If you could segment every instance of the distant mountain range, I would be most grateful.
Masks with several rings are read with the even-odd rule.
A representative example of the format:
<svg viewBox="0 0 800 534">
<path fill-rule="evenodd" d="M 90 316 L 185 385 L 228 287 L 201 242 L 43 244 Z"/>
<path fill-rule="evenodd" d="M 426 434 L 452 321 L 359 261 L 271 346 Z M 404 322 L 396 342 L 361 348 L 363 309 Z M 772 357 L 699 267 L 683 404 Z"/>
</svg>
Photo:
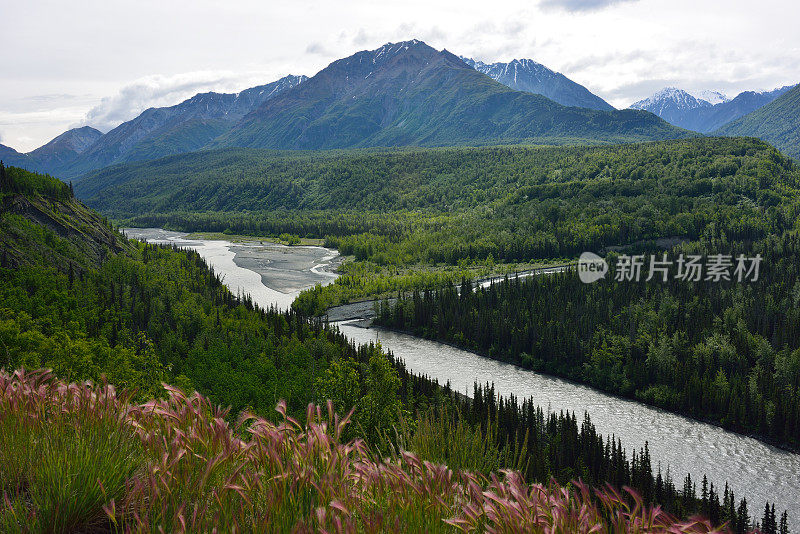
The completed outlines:
<svg viewBox="0 0 800 534">
<path fill-rule="evenodd" d="M 758 92 L 749 91 L 741 93 L 731 100 L 719 92 L 705 91 L 693 95 L 683 90 L 672 87 L 665 88 L 646 99 L 632 104 L 630 108 L 650 111 L 673 125 L 702 133 L 711 133 L 726 124 L 766 105 L 790 90 L 792 86 L 786 86 L 772 91 Z"/>
<path fill-rule="evenodd" d="M 61 171 L 71 177 L 116 163 L 147 160 L 174 154 L 198 150 L 232 127 L 247 114 L 271 98 L 305 81 L 306 76 L 286 76 L 278 81 L 231 94 L 210 92 L 199 94 L 175 106 L 148 109 L 132 120 L 123 123 L 103 136 Z"/>
<path fill-rule="evenodd" d="M 563 106 L 543 96 L 513 90 L 470 67 L 450 52 L 436 50 L 421 41 L 414 40 L 386 45 L 376 50 L 364 51 L 334 62 L 304 83 L 269 100 L 212 143 L 212 147 L 242 147 L 284 149 L 320 149 L 389 146 L 433 146 L 523 141 L 548 142 L 581 139 L 585 141 L 618 142 L 682 137 L 688 134 L 647 113 L 630 111 L 601 111 Z"/>
<path fill-rule="evenodd" d="M 516 59 L 507 63 L 500 62 L 488 64 L 461 56 L 462 61 L 476 70 L 512 89 L 542 95 L 564 106 L 572 106 L 613 112 L 615 108 L 599 97 L 595 95 L 583 86 L 552 70 L 530 59 Z"/>
<path fill-rule="evenodd" d="M 800 160 L 800 85 L 797 85 L 770 103 L 726 125 L 714 132 L 716 135 L 757 137 L 772 144 L 796 160 Z"/>
<path fill-rule="evenodd" d="M 320 149 L 373 147 L 471 145 L 524 142 L 555 144 L 613 143 L 686 137 L 693 134 L 685 130 L 708 133 L 761 107 L 788 91 L 788 87 L 765 93 L 746 92 L 729 101 L 723 94 L 709 91 L 692 95 L 679 89 L 668 88 L 626 110 L 618 110 L 582 86 L 530 59 L 488 64 L 435 49 L 420 41 L 411 40 L 357 53 L 334 62 L 313 77 L 291 76 L 234 94 L 202 93 L 174 106 L 149 109 L 105 134 L 89 127 L 72 129 L 26 155 L 0 144 L 0 158 L 7 163 L 75 180 L 88 172 L 116 164 L 148 160 L 204 149 L 239 147 L 282 149 Z"/>
<path fill-rule="evenodd" d="M 63 133 L 45 145 L 27 154 L 23 154 L 0 144 L 0 157 L 5 163 L 55 175 L 64 178 L 75 178 L 86 172 L 119 163 L 147 160 L 201 149 L 214 139 L 232 127 L 248 113 L 270 98 L 306 80 L 306 76 L 287 76 L 275 82 L 248 89 L 238 93 L 202 93 L 174 106 L 158 108 L 149 108 L 133 119 L 125 122 L 105 134 L 91 127 L 76 128 Z"/>
<path fill-rule="evenodd" d="M 27 154 L 31 159 L 34 170 L 40 170 L 45 171 L 49 169 L 59 168 L 73 161 L 101 138 L 103 133 L 89 126 L 69 130 L 58 136 L 46 144 Z"/>
<path fill-rule="evenodd" d="M 32 171 L 52 173 L 73 161 L 87 148 L 98 140 L 104 134 L 96 129 L 87 126 L 85 127 L 71 129 L 61 134 L 46 144 L 29 153 L 20 153 L 10 147 L 0 145 L 0 158 L 5 164 L 22 167 Z"/>
<path fill-rule="evenodd" d="M 412 40 L 358 53 L 334 62 L 310 79 L 295 75 L 235 94 L 204 93 L 174 106 L 149 109 L 105 134 L 81 129 L 64 133 L 87 142 L 75 142 L 73 151 L 58 151 L 58 157 L 51 155 L 53 146 L 63 146 L 62 136 L 29 154 L 21 154 L 6 147 L 4 157 L 12 163 L 74 180 L 87 172 L 115 164 L 146 160 L 202 149 L 231 146 L 288 149 L 314 149 L 383 146 L 477 144 L 526 141 L 556 143 L 619 142 L 680 137 L 689 135 L 649 114 L 629 111 L 618 111 L 580 85 L 529 59 L 489 65 L 467 59 L 469 65 L 448 51 L 437 51 L 419 40 Z"/>
</svg>

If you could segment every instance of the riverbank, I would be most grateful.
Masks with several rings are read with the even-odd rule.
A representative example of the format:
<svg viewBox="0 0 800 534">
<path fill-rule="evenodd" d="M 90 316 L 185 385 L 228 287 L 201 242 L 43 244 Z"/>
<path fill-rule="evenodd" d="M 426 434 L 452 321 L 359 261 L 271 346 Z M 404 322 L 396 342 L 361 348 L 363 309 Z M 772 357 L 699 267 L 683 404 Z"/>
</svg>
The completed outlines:
<svg viewBox="0 0 800 534">
<path fill-rule="evenodd" d="M 638 450 L 648 443 L 655 469 L 667 470 L 679 481 L 689 472 L 699 489 L 700 481 L 695 475 L 707 474 L 710 482 L 721 490 L 727 481 L 737 496 L 747 495 L 748 504 L 763 508 L 765 501 L 777 501 L 776 507 L 790 510 L 790 515 L 800 500 L 800 481 L 796 478 L 800 470 L 800 456 L 751 437 L 725 430 L 721 427 L 598 390 L 581 383 L 532 371 L 455 346 L 380 327 L 363 328 L 363 324 L 346 323 L 337 325 L 342 333 L 357 343 L 380 343 L 383 348 L 403 360 L 410 369 L 444 383 L 450 382 L 452 389 L 471 396 L 474 382 L 494 384 L 497 395 L 514 395 L 521 400 L 530 398 L 545 411 L 557 413 L 563 410 L 575 413 L 579 421 L 587 411 L 600 432 L 619 439 L 628 451 Z"/>
<path fill-rule="evenodd" d="M 437 342 L 375 328 L 364 328 L 374 312 L 374 300 L 342 306 L 338 317 L 356 317 L 365 322 L 343 324 L 339 329 L 354 343 L 380 342 L 382 346 L 404 360 L 414 372 L 438 379 L 440 383 L 450 382 L 456 391 L 471 395 L 474 381 L 495 383 L 497 393 L 524 398 L 533 397 L 536 404 L 549 411 L 569 410 L 579 415 L 588 412 L 602 434 L 619 438 L 628 451 L 638 450 L 648 441 L 655 470 L 659 464 L 663 473 L 667 468 L 677 476 L 707 473 L 717 487 L 722 488 L 727 480 L 739 496 L 747 496 L 748 503 L 762 509 L 765 500 L 776 501 L 776 508 L 793 510 L 800 499 L 800 457 L 750 438 L 705 423 L 651 407 L 637 401 L 622 399 L 577 383 L 537 373 Z M 231 250 L 220 241 L 208 241 L 206 247 L 198 250 L 217 272 L 225 275 L 226 284 L 239 287 L 253 296 L 254 302 L 266 307 L 275 302 L 275 290 L 264 286 L 264 277 L 233 263 Z M 286 247 L 288 252 L 299 251 L 296 247 Z M 177 245 L 184 247 L 185 239 Z"/>
<path fill-rule="evenodd" d="M 436 343 L 472 354 L 478 357 L 513 366 L 521 370 L 543 376 L 567 382 L 576 386 L 588 388 L 598 393 L 613 397 L 617 399 L 637 403 L 655 410 L 661 411 L 701 423 L 711 425 L 723 431 L 758 441 L 768 446 L 790 453 L 800 455 L 800 448 L 781 443 L 750 433 L 743 433 L 723 426 L 713 420 L 691 416 L 680 412 L 669 410 L 659 406 L 631 396 L 622 395 L 613 391 L 604 390 L 590 384 L 580 381 L 568 376 L 555 374 L 540 370 L 528 369 L 514 362 L 510 362 L 495 358 L 485 352 L 470 348 L 464 347 L 449 341 L 431 337 L 427 337 L 419 335 L 413 331 L 390 327 L 374 323 L 377 314 L 371 316 L 337 320 L 330 319 L 329 323 L 338 322 L 365 329 L 371 329 L 405 335 L 418 339 Z M 347 315 L 345 311 L 342 315 Z"/>
<path fill-rule="evenodd" d="M 318 284 L 326 285 L 333 282 L 337 276 L 335 272 L 341 264 L 342 258 L 335 250 L 314 246 L 289 246 L 266 242 L 240 242 L 229 246 L 234 255 L 233 260 L 239 267 L 253 271 L 259 274 L 265 286 L 286 294 L 297 294 L 308 287 Z"/>
<path fill-rule="evenodd" d="M 322 317 L 333 323 L 354 320 L 362 320 L 364 325 L 369 326 L 377 315 L 375 305 L 385 299 L 379 298 L 369 298 L 361 301 L 329 307 Z M 506 279 L 522 279 L 532 276 L 560 273 L 574 266 L 574 263 L 564 263 L 545 267 L 526 270 L 507 275 L 500 276 L 496 275 L 479 278 L 473 282 L 474 287 L 488 287 L 490 284 L 500 282 Z M 388 302 L 392 305 L 396 302 L 397 298 L 389 298 Z"/>
</svg>

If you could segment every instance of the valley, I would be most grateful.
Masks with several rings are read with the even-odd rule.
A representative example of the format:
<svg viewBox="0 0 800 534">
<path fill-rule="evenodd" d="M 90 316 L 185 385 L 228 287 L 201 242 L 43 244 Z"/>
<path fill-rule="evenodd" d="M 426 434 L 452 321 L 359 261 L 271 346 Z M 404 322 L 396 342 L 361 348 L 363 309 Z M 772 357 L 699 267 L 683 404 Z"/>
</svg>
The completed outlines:
<svg viewBox="0 0 800 534">
<path fill-rule="evenodd" d="M 528 399 L 549 412 L 569 411 L 579 415 L 588 412 L 599 432 L 619 438 L 627 450 L 638 450 L 648 443 L 652 461 L 662 472 L 680 478 L 684 473 L 705 474 L 718 488 L 727 485 L 738 495 L 746 495 L 751 506 L 758 510 L 766 501 L 775 501 L 778 508 L 790 509 L 794 503 L 800 501 L 800 488 L 794 484 L 793 475 L 800 470 L 800 455 L 767 445 L 755 439 L 723 430 L 717 427 L 612 396 L 570 381 L 529 371 L 514 365 L 495 361 L 455 347 L 374 326 L 366 329 L 345 321 L 335 325 L 348 339 L 358 344 L 379 343 L 383 349 L 401 357 L 410 372 L 449 384 L 455 390 L 471 396 L 474 383 L 492 383 L 498 394 Z M 258 267 L 231 266 L 227 257 L 219 252 L 220 248 L 235 249 L 227 242 L 182 240 L 179 234 L 156 229 L 137 230 L 127 229 L 128 236 L 158 242 L 168 242 L 196 250 L 217 273 L 221 273 L 232 291 L 250 294 L 261 308 L 284 307 L 287 298 L 280 277 L 257 278 Z M 294 278 L 296 271 L 288 266 L 304 263 L 305 251 L 300 247 L 290 247 L 286 254 L 299 256 L 296 260 L 275 269 L 288 270 L 287 276 Z M 252 253 L 268 263 L 273 256 L 267 251 L 256 249 Z M 312 279 L 306 279 L 304 290 L 313 285 Z"/>
<path fill-rule="evenodd" d="M 10 5 L 0 41 L 12 50 L 0 92 L 0 353 L 0 532 L 31 534 L 202 532 L 472 533 L 787 534 L 800 530 L 800 88 L 792 77 L 800 49 L 789 5 L 717 10 L 648 1 L 544 0 L 516 8 L 461 3 L 444 13 L 438 5 L 289 5 L 267 9 L 259 3 L 176 3 L 153 5 L 37 8 L 35 29 L 15 15 L 34 7 Z M 44 46 L 50 35 L 63 35 L 56 49 Z M 50 12 L 63 14 L 59 25 L 47 24 Z M 770 31 L 755 27 L 767 13 Z M 91 47 L 72 46 L 91 34 Z"/>
</svg>

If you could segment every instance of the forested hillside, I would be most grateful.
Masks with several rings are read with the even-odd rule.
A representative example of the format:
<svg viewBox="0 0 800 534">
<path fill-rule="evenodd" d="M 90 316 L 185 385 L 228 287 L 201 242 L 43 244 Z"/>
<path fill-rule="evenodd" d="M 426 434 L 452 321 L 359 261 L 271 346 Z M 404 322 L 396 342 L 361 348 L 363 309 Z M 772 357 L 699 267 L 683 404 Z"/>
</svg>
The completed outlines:
<svg viewBox="0 0 800 534">
<path fill-rule="evenodd" d="M 293 234 L 326 239 L 327 243 L 366 265 L 346 267 L 348 276 L 322 290 L 303 310 L 318 313 L 328 305 L 357 296 L 377 276 L 384 278 L 400 268 L 417 265 L 416 272 L 436 264 L 459 266 L 531 262 L 575 257 L 582 252 L 662 239 L 683 240 L 723 234 L 730 240 L 752 240 L 793 228 L 797 215 L 795 192 L 799 174 L 795 165 L 767 144 L 753 139 L 714 138 L 590 148 L 495 147 L 296 154 L 238 150 L 210 152 L 164 159 L 152 163 L 107 169 L 76 185 L 78 194 L 94 207 L 137 226 L 156 226 L 191 231 L 214 231 L 255 235 Z"/>
<path fill-rule="evenodd" d="M 0 225 L 3 258 L 13 251 L 13 260 L 0 267 L 0 368 L 11 369 L 48 367 L 65 380 L 108 379 L 120 387 L 134 388 L 140 400 L 162 395 L 162 380 L 188 391 L 197 389 L 215 403 L 272 417 L 270 408 L 285 398 L 289 414 L 303 414 L 308 403 L 331 399 L 338 413 L 356 408 L 347 436 L 362 436 L 374 451 L 397 451 L 400 446 L 414 450 L 421 458 L 487 474 L 502 468 L 520 469 L 526 480 L 546 482 L 553 477 L 562 482 L 578 477 L 593 485 L 633 485 L 647 502 L 661 502 L 667 510 L 684 517 L 699 511 L 716 522 L 728 521 L 738 533 L 748 529 L 755 518 L 743 499 L 737 507 L 733 493 L 712 487 L 697 495 L 697 473 L 679 488 L 666 473 L 654 469 L 645 448 L 629 458 L 619 443 L 597 434 L 587 415 L 581 425 L 574 414 L 547 414 L 528 402 L 498 398 L 492 389 L 476 388 L 473 402 L 408 371 L 402 363 L 373 346 L 355 347 L 334 330 L 299 315 L 260 309 L 248 299 L 232 295 L 195 252 L 127 241 L 72 197 L 69 186 L 49 177 L 3 168 Z M 19 479 L 0 477 L 0 483 L 11 499 L 0 506 L 0 525 L 19 525 L 21 510 L 33 511 L 30 521 L 58 509 L 57 501 L 26 501 L 24 491 L 36 496 L 50 488 L 38 479 L 20 494 Z M 18 430 L 1 436 L 29 437 L 34 444 L 58 438 L 63 427 L 74 433 L 83 426 L 38 426 L 25 417 L 33 435 Z M 95 462 L 77 463 L 56 446 L 51 457 L 62 474 L 96 468 Z M 95 494 L 88 521 L 110 516 L 113 506 Z M 128 469 L 109 454 L 100 475 Z M 49 218 L 43 219 L 39 211 L 7 209 L 25 203 L 47 207 Z M 4 451 L 31 450 L 16 439 L 0 448 Z M 15 464 L 24 475 L 39 464 Z M 55 477 L 52 488 L 73 488 Z M 172 489 L 191 480 L 177 478 Z M 64 258 L 53 265 L 52 253 Z M 72 514 L 59 520 L 74 521 Z"/>
<path fill-rule="evenodd" d="M 714 133 L 722 135 L 749 136 L 757 137 L 773 144 L 790 156 L 796 159 L 800 159 L 800 85 L 798 85 L 771 103 L 720 128 Z"/>
<path fill-rule="evenodd" d="M 282 397 L 296 414 L 314 399 L 315 381 L 320 380 L 333 359 L 354 358 L 363 363 L 363 372 L 385 373 L 388 381 L 394 372 L 378 349 L 350 347 L 341 336 L 295 315 L 257 309 L 249 299 L 233 296 L 197 253 L 127 241 L 96 214 L 72 198 L 70 187 L 55 179 L 14 168 L 3 169 L 2 210 L 0 217 L 0 244 L 3 261 L 0 300 L 2 306 L 0 368 L 52 368 L 63 378 L 99 380 L 103 374 L 119 386 L 137 388 L 145 395 L 152 395 L 164 381 L 206 392 L 214 401 L 239 411 L 246 406 L 265 413 Z M 398 403 L 396 386 L 384 400 Z M 372 385 L 384 393 L 386 384 L 374 381 Z M 375 430 L 383 425 L 375 421 Z"/>
<path fill-rule="evenodd" d="M 433 256 L 526 258 L 569 254 L 587 247 L 598 248 L 667 235 L 699 236 L 711 220 L 730 221 L 732 209 L 740 220 L 738 232 L 764 236 L 764 219 L 798 177 L 796 168 L 766 143 L 744 139 L 719 139 L 715 138 L 596 148 L 489 147 L 485 148 L 412 149 L 397 151 L 291 154 L 242 150 L 216 151 L 163 159 L 153 163 L 116 167 L 98 173 L 76 184 L 77 195 L 97 210 L 141 224 L 164 224 L 188 230 L 229 231 L 246 234 L 285 231 L 311 237 L 341 236 L 374 230 L 376 234 L 413 233 L 423 221 L 434 219 L 445 229 L 455 225 L 471 234 L 461 243 L 454 242 L 455 236 L 437 243 L 446 250 L 433 252 L 425 246 L 420 253 Z M 508 232 L 494 240 L 487 238 L 496 220 Z M 491 209 L 492 220 L 482 216 Z"/>
<path fill-rule="evenodd" d="M 582 283 L 574 271 L 507 282 L 476 290 L 448 288 L 403 298 L 395 307 L 382 306 L 379 323 L 449 342 L 527 368 L 573 379 L 612 392 L 788 446 L 800 449 L 800 274 L 797 261 L 800 243 L 796 235 L 769 238 L 752 246 L 716 238 L 675 248 L 672 254 L 761 254 L 762 260 L 757 282 L 690 282 L 679 280 L 640 282 L 615 281 L 614 273 L 593 284 Z M 614 256 L 608 257 L 613 270 Z"/>
</svg>

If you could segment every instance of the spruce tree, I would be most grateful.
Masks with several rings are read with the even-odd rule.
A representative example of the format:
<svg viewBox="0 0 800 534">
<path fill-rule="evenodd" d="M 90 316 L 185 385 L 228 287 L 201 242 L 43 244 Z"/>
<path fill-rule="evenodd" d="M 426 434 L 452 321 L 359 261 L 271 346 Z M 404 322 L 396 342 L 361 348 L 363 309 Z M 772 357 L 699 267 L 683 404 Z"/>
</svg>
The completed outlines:
<svg viewBox="0 0 800 534">
<path fill-rule="evenodd" d="M 788 519 L 787 511 L 784 511 L 782 515 L 781 516 L 779 530 L 779 534 L 789 534 Z"/>
<path fill-rule="evenodd" d="M 746 498 L 743 498 L 738 508 L 736 524 L 737 528 L 737 534 L 743 534 L 749 529 L 750 525 L 750 518 L 749 516 Z"/>
<path fill-rule="evenodd" d="M 761 528 L 764 534 L 777 534 L 777 524 L 775 518 L 774 504 L 771 508 L 769 504 L 770 503 L 766 503 L 764 512 L 761 523 Z"/>
<path fill-rule="evenodd" d="M 702 480 L 701 493 L 701 511 L 703 515 L 707 517 L 709 512 L 709 501 L 708 482 L 707 477 L 708 476 L 704 475 Z"/>
<path fill-rule="evenodd" d="M 10 185 L 6 170 L 2 160 L 0 160 L 0 192 L 10 191 Z"/>
</svg>

